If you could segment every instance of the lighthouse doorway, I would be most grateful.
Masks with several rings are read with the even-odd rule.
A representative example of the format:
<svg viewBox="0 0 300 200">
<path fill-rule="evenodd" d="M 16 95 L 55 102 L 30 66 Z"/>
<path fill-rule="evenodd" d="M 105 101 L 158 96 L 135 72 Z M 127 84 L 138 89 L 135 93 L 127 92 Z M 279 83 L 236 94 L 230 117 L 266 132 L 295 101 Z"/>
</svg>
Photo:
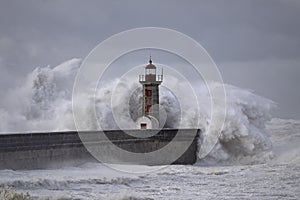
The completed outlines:
<svg viewBox="0 0 300 200">
<path fill-rule="evenodd" d="M 141 127 L 139 128 L 143 129 L 147 129 L 147 123 L 141 123 Z"/>
</svg>

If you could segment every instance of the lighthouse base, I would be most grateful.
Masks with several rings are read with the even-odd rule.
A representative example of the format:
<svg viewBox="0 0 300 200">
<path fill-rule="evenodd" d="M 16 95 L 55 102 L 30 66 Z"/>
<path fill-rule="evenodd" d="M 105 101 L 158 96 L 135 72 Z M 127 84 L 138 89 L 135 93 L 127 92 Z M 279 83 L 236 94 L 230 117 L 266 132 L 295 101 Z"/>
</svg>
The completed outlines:
<svg viewBox="0 0 300 200">
<path fill-rule="evenodd" d="M 158 129 L 159 127 L 159 121 L 154 117 L 150 115 L 146 115 L 148 116 L 143 116 L 137 119 L 136 124 L 138 129 Z"/>
</svg>

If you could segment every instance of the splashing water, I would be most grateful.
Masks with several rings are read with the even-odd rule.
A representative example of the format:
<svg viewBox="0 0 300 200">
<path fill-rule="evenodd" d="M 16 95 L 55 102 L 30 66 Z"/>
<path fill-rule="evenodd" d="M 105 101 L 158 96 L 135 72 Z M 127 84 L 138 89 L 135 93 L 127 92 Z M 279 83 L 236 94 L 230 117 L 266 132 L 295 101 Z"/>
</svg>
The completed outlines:
<svg viewBox="0 0 300 200">
<path fill-rule="evenodd" d="M 53 68 L 49 67 L 37 68 L 27 76 L 27 78 L 23 85 L 8 92 L 2 100 L 0 111 L 0 132 L 52 131 L 63 130 L 75 130 L 72 112 L 72 89 L 76 74 L 81 64 L 81 59 L 72 59 Z M 225 85 L 227 97 L 227 114 L 223 129 L 220 135 L 216 135 L 218 141 L 213 150 L 205 159 L 201 160 L 198 164 L 232 163 L 246 163 L 257 162 L 257 157 L 269 158 L 273 155 L 270 153 L 271 145 L 268 135 L 265 129 L 265 123 L 271 119 L 270 111 L 276 106 L 272 101 L 256 95 L 251 91 L 242 89 L 229 85 Z M 117 84 L 122 86 L 122 90 L 118 91 L 119 98 L 114 109 L 122 119 L 118 123 L 123 123 L 121 127 L 132 128 L 136 128 L 134 121 L 141 115 L 142 95 L 140 86 L 137 80 L 112 80 L 112 81 L 98 89 L 95 95 L 95 105 L 97 116 L 100 124 L 103 129 L 118 129 L 119 127 L 115 121 L 115 117 L 111 107 L 111 97 L 113 89 Z M 208 131 L 207 128 L 210 122 L 210 96 L 205 85 L 198 83 L 196 92 L 200 97 L 199 113 L 195 112 L 195 108 L 189 108 L 189 102 L 178 102 L 174 94 L 164 87 L 160 87 L 160 103 L 166 112 L 167 116 L 164 128 L 193 128 L 197 127 L 197 119 L 200 123 L 198 126 L 204 131 Z M 94 105 L 91 104 L 93 97 L 87 97 L 84 101 L 83 106 L 85 118 L 88 119 Z M 86 129 L 95 129 L 97 122 L 87 121 L 86 122 Z M 179 83 L 175 81 L 171 83 L 183 88 L 185 83 Z M 122 105 L 130 106 L 128 113 Z M 217 83 L 213 83 L 215 89 L 220 85 Z M 207 134 L 219 134 L 214 131 Z M 201 137 L 199 142 L 204 141 Z M 127 91 L 134 91 L 132 94 Z M 219 112 L 216 108 L 214 112 Z"/>
</svg>

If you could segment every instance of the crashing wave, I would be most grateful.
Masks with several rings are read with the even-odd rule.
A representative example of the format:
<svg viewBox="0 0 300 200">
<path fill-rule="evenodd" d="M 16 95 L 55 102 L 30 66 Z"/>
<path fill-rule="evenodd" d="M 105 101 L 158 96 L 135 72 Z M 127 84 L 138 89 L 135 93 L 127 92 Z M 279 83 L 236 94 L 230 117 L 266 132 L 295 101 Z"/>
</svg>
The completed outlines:
<svg viewBox="0 0 300 200">
<path fill-rule="evenodd" d="M 226 106 L 226 116 L 223 128 L 220 133 L 214 132 L 208 132 L 209 135 L 214 134 L 218 139 L 216 144 L 208 156 L 199 162 L 202 164 L 212 164 L 219 163 L 230 164 L 237 163 L 244 164 L 261 163 L 273 157 L 271 150 L 272 148 L 272 144 L 269 138 L 265 125 L 271 118 L 271 111 L 276 105 L 272 101 L 254 94 L 252 91 L 247 90 L 228 85 L 225 85 L 227 99 Z"/>
<path fill-rule="evenodd" d="M 81 59 L 72 59 L 53 68 L 49 67 L 37 68 L 27 76 L 27 80 L 22 86 L 10 91 L 2 101 L 2 107 L 0 110 L 0 132 L 8 132 L 45 131 L 70 130 L 75 130 L 72 112 L 72 93 L 73 85 L 76 75 L 81 63 Z M 207 134 L 215 134 L 218 139 L 216 144 L 208 156 L 198 163 L 209 163 L 230 162 L 249 163 L 254 162 L 252 158 L 270 150 L 271 148 L 271 143 L 265 128 L 266 122 L 271 119 L 270 112 L 275 105 L 272 101 L 256 95 L 251 91 L 228 85 L 224 85 L 227 96 L 226 107 L 227 111 L 225 123 L 220 135 L 216 132 L 212 132 Z M 88 121 L 90 113 L 95 107 L 98 119 L 103 129 L 117 129 L 120 127 L 135 128 L 134 120 L 141 115 L 141 106 L 142 100 L 141 91 L 137 80 L 113 80 L 98 89 L 95 96 L 95 105 L 90 105 L 94 97 L 87 97 L 83 106 L 84 110 L 83 114 L 86 121 L 86 129 L 97 129 L 96 122 Z M 160 103 L 166 112 L 167 118 L 164 128 L 197 127 L 195 121 L 200 120 L 199 127 L 206 132 L 210 122 L 210 97 L 205 85 L 200 84 L 193 87 L 198 89 L 196 92 L 200 97 L 199 113 L 195 112 L 195 108 L 189 108 L 189 102 L 179 102 L 171 91 L 161 86 L 160 93 Z M 122 86 L 122 90 L 118 91 L 119 98 L 116 102 L 116 107 L 111 108 L 111 98 L 112 92 L 117 84 Z M 117 124 L 115 118 L 113 110 L 116 111 L 121 119 L 117 121 L 124 124 Z M 128 113 L 123 105 L 129 106 L 129 111 Z M 218 87 L 218 83 L 214 83 L 214 88 Z M 266 157 L 271 156 L 270 154 L 262 154 Z M 174 81 L 174 84 L 185 84 Z M 135 90 L 133 93 L 127 92 Z M 202 137 L 199 142 L 203 141 Z"/>
</svg>

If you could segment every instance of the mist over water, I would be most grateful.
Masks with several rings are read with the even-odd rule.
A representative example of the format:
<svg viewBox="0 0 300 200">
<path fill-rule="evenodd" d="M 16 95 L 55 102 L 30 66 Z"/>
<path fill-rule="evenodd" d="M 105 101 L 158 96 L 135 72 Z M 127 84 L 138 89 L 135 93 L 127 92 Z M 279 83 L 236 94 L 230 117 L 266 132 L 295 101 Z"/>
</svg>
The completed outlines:
<svg viewBox="0 0 300 200">
<path fill-rule="evenodd" d="M 210 154 L 203 159 L 199 158 L 196 164 L 192 166 L 184 165 L 172 165 L 158 171 L 153 171 L 153 166 L 127 165 L 131 170 L 140 168 L 147 169 L 154 173 L 139 175 L 115 171 L 100 163 L 87 163 L 83 165 L 56 169 L 32 170 L 0 170 L 0 198 L 4 196 L 4 191 L 11 193 L 29 193 L 33 198 L 40 199 L 195 199 L 242 199 L 246 198 L 263 199 L 297 199 L 299 195 L 299 157 L 300 121 L 295 120 L 271 119 L 271 112 L 275 105 L 272 101 L 256 95 L 251 91 L 228 85 L 225 85 L 227 97 L 226 107 L 227 111 L 225 123 L 220 135 L 215 136 L 219 139 Z M 49 67 L 37 68 L 28 75 L 24 84 L 3 95 L 0 104 L 0 133 L 21 132 L 71 130 L 75 129 L 72 111 L 72 89 L 76 75 L 81 63 L 81 59 L 73 59 L 53 68 Z M 140 85 L 136 79 L 120 79 L 108 81 L 97 90 L 95 96 L 95 105 L 92 104 L 94 96 L 83 96 L 81 108 L 87 130 L 98 128 L 96 122 L 89 120 L 89 116 L 95 107 L 98 120 L 103 129 L 135 128 L 135 119 L 141 115 L 142 94 Z M 218 134 L 209 129 L 211 109 L 211 98 L 206 86 L 200 83 L 193 86 L 200 102 L 198 113 L 196 107 L 190 106 L 191 94 L 186 94 L 187 83 L 179 82 L 172 77 L 168 77 L 167 81 L 175 86 L 185 98 L 180 103 L 174 92 L 165 87 L 163 83 L 160 87 L 160 104 L 168 116 L 164 128 L 201 128 L 205 135 Z M 203 136 L 198 140 L 200 148 L 199 155 L 203 151 Z M 114 105 L 110 104 L 114 88 L 118 98 L 114 99 Z M 220 112 L 218 101 L 223 101 L 216 99 L 216 108 L 211 112 Z M 213 83 L 210 88 L 217 89 L 221 84 Z"/>
<path fill-rule="evenodd" d="M 73 84 L 78 70 L 81 64 L 81 59 L 72 59 L 61 64 L 53 68 L 49 67 L 45 67 L 37 68 L 28 75 L 24 84 L 5 94 L 2 99 L 0 111 L 0 132 L 6 133 L 11 132 L 51 131 L 66 130 L 75 130 L 72 112 L 72 94 Z M 237 163 L 244 164 L 265 162 L 273 156 L 271 150 L 272 145 L 265 127 L 266 123 L 271 119 L 270 111 L 276 106 L 272 101 L 256 95 L 251 91 L 234 87 L 236 86 L 225 85 L 227 97 L 227 114 L 223 129 L 218 137 L 218 141 L 213 150 L 206 158 L 198 162 L 198 164 L 219 164 L 217 163 L 233 164 Z M 82 102 L 82 108 L 87 130 L 93 130 L 97 128 L 97 122 L 89 121 L 89 115 L 95 107 L 99 123 L 103 129 L 119 129 L 120 127 L 129 129 L 136 128 L 135 121 L 141 114 L 142 97 L 141 86 L 136 79 L 131 79 L 112 80 L 98 89 L 95 95 L 95 105 L 91 104 L 94 97 L 85 97 Z M 211 105 L 211 101 L 209 93 L 206 86 L 200 83 L 194 87 L 198 96 L 200 104 L 198 113 L 196 108 L 190 106 L 189 95 L 184 93 L 188 83 L 179 82 L 171 78 L 167 79 L 179 89 L 185 97 L 185 102 L 179 102 L 174 93 L 163 86 L 160 87 L 160 103 L 167 115 L 166 122 L 163 128 L 195 128 L 199 127 L 205 132 L 210 123 Z M 112 93 L 117 85 L 122 89 L 117 91 L 118 98 L 112 107 L 111 102 Z M 212 88 L 218 88 L 221 84 L 213 83 Z M 212 131 L 207 134 L 219 134 Z M 218 108 L 214 108 L 214 112 L 218 112 Z M 199 144 L 203 141 L 200 137 Z"/>
</svg>

